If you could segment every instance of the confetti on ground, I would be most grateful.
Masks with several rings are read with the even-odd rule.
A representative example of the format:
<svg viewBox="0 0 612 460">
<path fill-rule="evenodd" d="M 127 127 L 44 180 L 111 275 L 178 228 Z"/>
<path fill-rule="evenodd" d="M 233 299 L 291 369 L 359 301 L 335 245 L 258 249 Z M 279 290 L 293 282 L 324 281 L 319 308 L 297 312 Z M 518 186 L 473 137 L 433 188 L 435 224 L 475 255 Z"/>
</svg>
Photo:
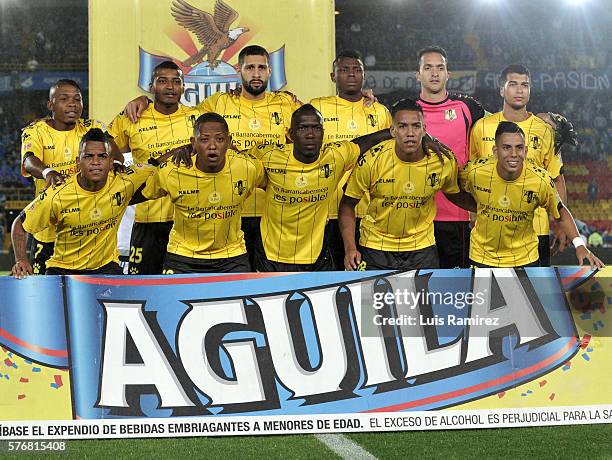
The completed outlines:
<svg viewBox="0 0 612 460">
<path fill-rule="evenodd" d="M 4 377 L 6 380 L 10 380 L 10 378 L 8 374 L 5 374 Z"/>
<path fill-rule="evenodd" d="M 20 383 L 28 383 L 29 381 L 29 379 L 24 377 L 21 377 L 20 379 Z"/>
<path fill-rule="evenodd" d="M 54 383 L 49 384 L 52 388 L 59 389 L 63 384 L 61 375 L 54 375 Z"/>
<path fill-rule="evenodd" d="M 27 396 L 24 394 L 20 394 L 17 396 L 18 400 L 21 400 L 25 398 Z"/>
<path fill-rule="evenodd" d="M 13 363 L 12 362 L 9 358 L 6 358 L 4 361 L 5 365 L 8 367 L 12 367 Z"/>
<path fill-rule="evenodd" d="M 32 370 L 34 372 L 41 372 L 41 368 L 35 367 L 33 367 Z"/>
<path fill-rule="evenodd" d="M 526 393 L 522 393 L 521 395 L 522 397 L 526 397 L 528 395 Z"/>
<path fill-rule="evenodd" d="M 580 344 L 580 348 L 584 348 L 583 349 L 587 347 L 590 341 L 592 336 L 588 334 L 585 334 L 581 340 Z"/>
<path fill-rule="evenodd" d="M 592 353 L 594 349 L 592 347 L 588 347 L 586 351 L 590 353 L 591 351 Z"/>
<path fill-rule="evenodd" d="M 583 353 L 582 356 L 586 361 L 590 361 L 590 358 L 588 354 L 587 353 Z"/>
<path fill-rule="evenodd" d="M 555 393 L 551 393 L 553 394 L 550 394 L 549 398 L 551 401 L 555 399 L 556 394 Z"/>
<path fill-rule="evenodd" d="M 534 392 L 531 390 L 527 390 L 527 394 L 531 394 Z"/>
<path fill-rule="evenodd" d="M 542 387 L 547 384 L 547 380 L 543 380 L 539 382 L 539 386 Z"/>
<path fill-rule="evenodd" d="M 504 397 L 506 393 L 503 391 L 499 393 L 498 394 L 498 398 L 500 398 L 500 399 Z"/>
</svg>

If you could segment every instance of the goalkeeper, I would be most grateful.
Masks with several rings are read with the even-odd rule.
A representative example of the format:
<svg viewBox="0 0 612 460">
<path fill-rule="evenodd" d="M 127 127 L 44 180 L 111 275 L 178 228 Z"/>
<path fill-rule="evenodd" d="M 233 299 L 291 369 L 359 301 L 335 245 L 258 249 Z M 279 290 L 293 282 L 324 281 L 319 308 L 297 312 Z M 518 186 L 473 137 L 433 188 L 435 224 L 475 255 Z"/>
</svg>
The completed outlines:
<svg viewBox="0 0 612 460">
<path fill-rule="evenodd" d="M 521 65 L 510 65 L 502 70 L 499 83 L 503 103 L 503 110 L 478 120 L 472 129 L 470 139 L 470 160 L 492 156 L 493 152 L 495 133 L 500 122 L 511 121 L 515 123 L 524 131 L 528 150 L 527 158 L 548 172 L 553 179 L 562 202 L 567 204 L 567 194 L 563 172 L 563 164 L 561 154 L 561 148 L 564 143 L 576 144 L 576 135 L 571 124 L 564 117 L 554 114 L 534 114 L 527 111 L 531 88 L 531 78 L 529 70 Z M 550 230 L 548 213 L 542 208 L 538 208 L 534 221 L 534 229 L 539 239 L 538 252 L 541 266 L 549 266 L 551 244 L 549 234 Z"/>
</svg>

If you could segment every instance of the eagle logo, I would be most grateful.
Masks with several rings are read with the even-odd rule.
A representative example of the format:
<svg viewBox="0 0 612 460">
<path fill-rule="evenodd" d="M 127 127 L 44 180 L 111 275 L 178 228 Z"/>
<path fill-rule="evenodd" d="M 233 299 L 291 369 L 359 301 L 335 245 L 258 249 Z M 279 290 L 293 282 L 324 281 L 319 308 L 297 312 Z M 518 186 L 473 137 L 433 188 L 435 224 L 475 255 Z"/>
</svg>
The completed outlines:
<svg viewBox="0 0 612 460">
<path fill-rule="evenodd" d="M 185 66 L 193 66 L 203 61 L 207 56 L 210 69 L 217 67 L 220 61 L 217 59 L 221 52 L 234 43 L 241 35 L 250 29 L 242 27 L 230 29 L 230 25 L 239 17 L 238 12 L 221 0 L 216 0 L 213 16 L 209 13 L 196 8 L 183 0 L 174 0 L 170 10 L 177 23 L 194 34 L 203 46 L 197 53 L 183 62 Z"/>
</svg>

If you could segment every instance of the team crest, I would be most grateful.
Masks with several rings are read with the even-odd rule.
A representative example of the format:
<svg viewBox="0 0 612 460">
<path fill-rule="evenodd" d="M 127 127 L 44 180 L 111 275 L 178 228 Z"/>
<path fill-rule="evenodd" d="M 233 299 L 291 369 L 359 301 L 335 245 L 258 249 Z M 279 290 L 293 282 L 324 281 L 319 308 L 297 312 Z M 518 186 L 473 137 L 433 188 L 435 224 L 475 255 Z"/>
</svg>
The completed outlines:
<svg viewBox="0 0 612 460">
<path fill-rule="evenodd" d="M 115 192 L 117 193 L 113 194 L 112 199 L 111 201 L 113 202 L 115 206 L 119 206 L 123 203 L 124 199 L 124 196 L 120 193 L 122 192 Z"/>
<path fill-rule="evenodd" d="M 70 161 L 72 158 L 72 151 L 67 147 L 66 147 L 63 153 L 64 160 L 66 161 Z"/>
<path fill-rule="evenodd" d="M 90 218 L 93 220 L 99 220 L 102 216 L 102 214 L 100 210 L 96 207 L 94 207 L 90 212 Z"/>
<path fill-rule="evenodd" d="M 212 204 L 218 204 L 221 200 L 221 195 L 218 191 L 214 191 L 210 193 L 208 197 L 208 201 Z"/>
<path fill-rule="evenodd" d="M 432 188 L 441 183 L 440 174 L 436 173 L 432 173 L 428 175 L 426 180 L 426 184 Z"/>
<path fill-rule="evenodd" d="M 241 196 L 244 194 L 247 189 L 247 181 L 245 180 L 239 180 L 233 183 L 233 188 L 234 194 Z"/>
<path fill-rule="evenodd" d="M 256 131 L 260 129 L 261 128 L 261 124 L 259 120 L 257 118 L 253 118 L 249 120 L 249 125 L 248 123 L 249 128 L 253 131 Z"/>
<path fill-rule="evenodd" d="M 303 173 L 295 179 L 295 185 L 300 188 L 303 188 L 307 186 L 308 185 L 308 181 Z"/>
<path fill-rule="evenodd" d="M 525 192 L 524 193 L 524 198 L 527 203 L 530 204 L 534 201 L 535 197 L 535 192 L 533 191 L 527 191 Z"/>
<path fill-rule="evenodd" d="M 354 120 L 350 120 L 347 124 L 347 129 L 351 131 L 355 131 L 358 129 L 358 125 L 356 121 Z"/>
<path fill-rule="evenodd" d="M 408 181 L 403 185 L 402 190 L 405 194 L 410 194 L 414 192 L 415 188 L 414 184 L 412 182 Z"/>
<path fill-rule="evenodd" d="M 531 140 L 531 148 L 534 149 L 539 149 L 542 147 L 542 143 L 540 138 L 537 136 L 532 136 L 530 140 Z"/>
<path fill-rule="evenodd" d="M 272 123 L 278 126 L 282 124 L 283 122 L 283 118 L 281 113 L 279 112 L 273 112 L 270 117 L 271 117 L 271 123 Z"/>
<path fill-rule="evenodd" d="M 195 123 L 197 119 L 196 115 L 190 115 L 189 118 L 191 126 L 194 127 L 195 125 Z"/>
<path fill-rule="evenodd" d="M 378 116 L 375 114 L 369 114 L 367 117 L 368 122 L 371 127 L 376 127 L 378 124 Z"/>
<path fill-rule="evenodd" d="M 449 121 L 452 121 L 456 119 L 457 117 L 455 109 L 447 109 L 449 110 L 445 110 L 445 119 Z"/>
<path fill-rule="evenodd" d="M 506 195 L 503 195 L 499 198 L 498 203 L 499 205 L 504 208 L 508 208 L 510 206 L 511 202 L 510 198 Z"/>
<path fill-rule="evenodd" d="M 328 178 L 332 175 L 333 171 L 333 169 L 330 165 L 326 163 L 326 164 L 320 166 L 319 169 L 319 177 L 322 178 Z"/>
</svg>

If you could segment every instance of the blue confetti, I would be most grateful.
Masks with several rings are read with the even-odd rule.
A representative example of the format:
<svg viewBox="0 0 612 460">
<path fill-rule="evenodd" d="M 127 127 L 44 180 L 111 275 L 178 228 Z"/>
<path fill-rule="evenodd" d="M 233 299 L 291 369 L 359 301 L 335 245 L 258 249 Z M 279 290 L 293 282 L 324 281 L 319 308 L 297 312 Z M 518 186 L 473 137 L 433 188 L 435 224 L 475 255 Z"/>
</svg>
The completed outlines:
<svg viewBox="0 0 612 460">
<path fill-rule="evenodd" d="M 534 392 L 531 390 L 527 390 L 527 394 L 531 394 Z"/>
<path fill-rule="evenodd" d="M 5 374 L 4 377 L 6 380 L 10 380 L 10 378 L 8 374 Z"/>
<path fill-rule="evenodd" d="M 9 351 L 8 356 L 12 358 L 12 352 L 10 352 Z"/>
<path fill-rule="evenodd" d="M 563 366 L 562 370 L 565 371 L 567 371 L 571 369 L 572 368 L 568 365 L 564 365 L 566 366 Z"/>
<path fill-rule="evenodd" d="M 582 356 L 586 361 L 590 361 L 590 358 L 588 354 L 587 353 L 583 353 Z"/>
<path fill-rule="evenodd" d="M 581 321 L 582 320 L 590 320 L 591 318 L 591 314 L 589 313 L 585 313 L 580 316 Z"/>
<path fill-rule="evenodd" d="M 602 320 L 598 320 L 597 323 L 599 326 L 603 328 L 604 326 L 604 322 L 603 324 Z"/>
<path fill-rule="evenodd" d="M 41 368 L 35 367 L 33 367 L 32 370 L 34 372 L 41 372 Z"/>
<path fill-rule="evenodd" d="M 526 397 L 528 395 L 526 393 L 522 393 L 521 395 L 522 397 Z"/>
<path fill-rule="evenodd" d="M 593 323 L 593 327 L 596 332 L 598 329 L 598 325 L 597 323 Z"/>
<path fill-rule="evenodd" d="M 593 352 L 593 348 L 592 347 L 588 347 L 587 350 L 587 352 Z"/>
<path fill-rule="evenodd" d="M 57 384 L 55 383 L 51 383 L 50 386 L 55 389 L 58 389 L 59 388 Z"/>
</svg>

